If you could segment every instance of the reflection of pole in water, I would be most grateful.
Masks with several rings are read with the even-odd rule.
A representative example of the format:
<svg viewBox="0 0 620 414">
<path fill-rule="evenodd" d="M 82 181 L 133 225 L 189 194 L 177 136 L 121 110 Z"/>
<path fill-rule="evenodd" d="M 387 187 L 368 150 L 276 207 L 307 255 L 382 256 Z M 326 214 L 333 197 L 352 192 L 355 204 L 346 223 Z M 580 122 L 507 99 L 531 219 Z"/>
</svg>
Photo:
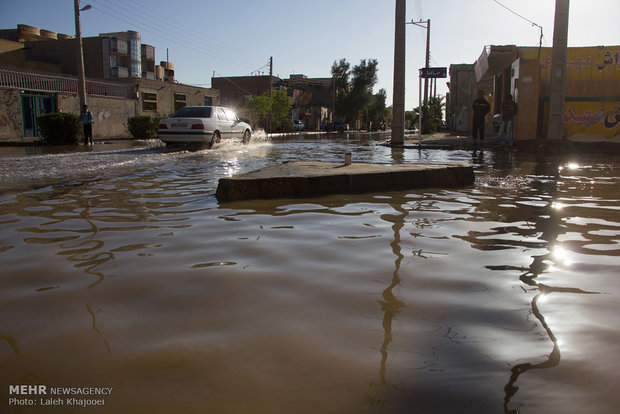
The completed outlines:
<svg viewBox="0 0 620 414">
<path fill-rule="evenodd" d="M 399 214 L 385 214 L 380 217 L 384 220 L 391 223 L 394 236 L 390 244 L 395 257 L 395 262 L 394 269 L 389 286 L 382 293 L 382 300 L 377 300 L 381 306 L 381 310 L 384 314 L 382 322 L 382 326 L 384 331 L 384 336 L 380 351 L 381 357 L 379 369 L 380 384 L 371 384 L 371 387 L 377 385 L 386 386 L 395 390 L 396 386 L 389 384 L 387 378 L 387 362 L 389 351 L 389 346 L 392 341 L 392 322 L 394 318 L 406 304 L 395 297 L 393 289 L 400 284 L 400 278 L 399 273 L 401 263 L 404 257 L 401 252 L 400 241 L 400 230 L 403 228 L 405 219 L 409 212 L 399 203 L 389 203 Z M 370 405 L 379 405 L 386 402 L 380 397 L 376 397 L 366 394 L 362 403 Z"/>
<path fill-rule="evenodd" d="M 538 363 L 525 363 L 512 366 L 510 379 L 504 388 L 505 393 L 503 406 L 505 414 L 516 414 L 518 410 L 509 408 L 510 401 L 520 388 L 515 385 L 521 374 L 534 369 L 548 369 L 559 365 L 561 357 L 558 341 L 545 319 L 538 306 L 539 300 L 554 292 L 585 294 L 596 294 L 600 292 L 590 292 L 575 288 L 559 287 L 553 287 L 537 282 L 536 278 L 550 266 L 548 262 L 553 262 L 553 252 L 538 256 L 534 256 L 528 271 L 520 276 L 520 280 L 528 286 L 536 288 L 540 291 L 532 300 L 531 305 L 532 313 L 538 320 L 553 344 L 552 350 L 545 361 Z M 557 190 L 558 170 L 557 165 L 552 169 L 554 178 L 549 185 L 548 192 L 551 197 L 549 203 L 545 208 L 548 212 L 548 219 L 543 219 L 538 214 L 536 226 L 541 233 L 540 239 L 545 240 L 550 247 L 557 243 L 557 239 L 562 227 L 561 218 L 552 206 L 555 202 L 555 194 Z M 537 166 L 537 173 L 549 174 L 549 166 L 540 162 Z"/>
<path fill-rule="evenodd" d="M 101 332 L 97 327 L 96 313 L 100 312 L 100 310 L 94 311 L 88 304 L 86 305 L 88 313 L 91 315 L 92 319 L 92 327 L 95 332 L 100 336 L 103 336 Z M 112 353 L 108 342 L 106 338 L 104 336 L 103 340 L 108 353 Z"/>
<path fill-rule="evenodd" d="M 400 278 L 399 273 L 401 262 L 404 257 L 401 251 L 400 242 L 400 231 L 404 225 L 404 221 L 409 212 L 399 204 L 391 205 L 401 214 L 395 215 L 391 215 L 387 214 L 382 216 L 383 220 L 393 223 L 392 228 L 394 237 L 390 244 L 395 257 L 395 264 L 390 285 L 382 292 L 383 300 L 378 301 L 381 305 L 381 309 L 384 314 L 382 325 L 384 332 L 384 339 L 380 349 L 381 357 L 380 369 L 379 373 L 382 385 L 388 385 L 386 377 L 386 373 L 388 353 L 389 346 L 392 341 L 392 322 L 396 314 L 399 314 L 401 308 L 405 307 L 405 304 L 394 296 L 393 289 L 400 284 Z"/>
</svg>

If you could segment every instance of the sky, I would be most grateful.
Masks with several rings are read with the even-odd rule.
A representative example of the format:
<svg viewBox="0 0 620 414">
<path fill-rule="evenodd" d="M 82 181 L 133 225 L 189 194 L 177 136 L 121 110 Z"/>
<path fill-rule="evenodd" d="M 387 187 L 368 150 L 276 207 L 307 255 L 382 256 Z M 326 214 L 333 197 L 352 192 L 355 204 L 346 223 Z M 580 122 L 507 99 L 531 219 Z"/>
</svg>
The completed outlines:
<svg viewBox="0 0 620 414">
<path fill-rule="evenodd" d="M 238 76 L 269 73 L 268 60 L 273 56 L 273 74 L 286 79 L 292 74 L 304 74 L 310 77 L 330 77 L 333 62 L 345 58 L 353 67 L 363 59 L 377 59 L 379 71 L 375 92 L 382 88 L 388 92 L 388 105 L 392 102 L 395 0 L 81 0 L 81 6 L 92 5 L 92 9 L 81 12 L 82 35 L 86 37 L 111 32 L 133 30 L 141 33 L 142 42 L 154 46 L 156 51 L 156 63 L 166 60 L 167 48 L 170 62 L 174 63 L 176 80 L 182 83 L 210 87 L 212 76 Z M 408 22 L 430 19 L 430 67 L 448 67 L 452 64 L 475 63 L 486 45 L 538 46 L 540 31 L 532 22 L 543 27 L 543 46 L 552 47 L 555 0 L 406 0 L 406 18 Z M 568 46 L 620 45 L 620 0 L 570 0 Z M 0 29 L 16 28 L 18 24 L 25 24 L 65 34 L 75 35 L 74 4 L 73 0 L 0 0 Z M 406 28 L 406 110 L 418 106 L 418 71 L 425 63 L 426 29 L 409 23 Z M 446 79 L 438 79 L 437 93 L 443 96 L 447 92 Z"/>
</svg>

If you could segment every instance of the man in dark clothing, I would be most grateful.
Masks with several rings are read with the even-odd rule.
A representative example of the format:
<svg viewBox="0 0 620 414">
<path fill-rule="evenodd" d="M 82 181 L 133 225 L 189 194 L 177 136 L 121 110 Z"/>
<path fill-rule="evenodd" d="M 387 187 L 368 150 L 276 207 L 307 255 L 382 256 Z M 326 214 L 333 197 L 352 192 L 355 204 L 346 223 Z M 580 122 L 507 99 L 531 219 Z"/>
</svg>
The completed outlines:
<svg viewBox="0 0 620 414">
<path fill-rule="evenodd" d="M 501 120 L 500 129 L 498 137 L 498 144 L 502 145 L 506 145 L 510 146 L 514 144 L 514 139 L 513 135 L 514 131 L 514 119 L 517 114 L 518 110 L 517 104 L 513 100 L 511 95 L 507 95 L 505 100 L 502 103 L 501 110 Z"/>
<path fill-rule="evenodd" d="M 476 144 L 476 140 L 478 139 L 478 134 L 480 140 L 479 142 L 481 145 L 484 139 L 485 127 L 485 118 L 487 114 L 490 110 L 490 105 L 488 101 L 484 97 L 484 93 L 481 89 L 478 93 L 478 98 L 474 100 L 472 108 L 473 110 L 473 130 L 472 132 L 474 144 Z"/>
<path fill-rule="evenodd" d="M 93 145 L 92 129 L 93 123 L 93 114 L 88 109 L 88 105 L 83 105 L 82 112 L 79 118 L 82 121 L 84 130 L 85 145 Z"/>
</svg>

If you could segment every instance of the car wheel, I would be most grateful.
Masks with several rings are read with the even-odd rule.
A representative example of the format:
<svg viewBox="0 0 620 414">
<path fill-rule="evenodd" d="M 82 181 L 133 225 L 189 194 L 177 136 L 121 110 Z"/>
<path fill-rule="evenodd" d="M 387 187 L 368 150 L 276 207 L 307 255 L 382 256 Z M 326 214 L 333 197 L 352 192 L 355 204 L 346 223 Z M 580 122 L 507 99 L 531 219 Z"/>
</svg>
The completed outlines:
<svg viewBox="0 0 620 414">
<path fill-rule="evenodd" d="M 244 131 L 242 142 L 245 144 L 249 143 L 251 138 L 251 134 L 250 130 L 245 130 L 245 133 Z"/>
<path fill-rule="evenodd" d="M 207 146 L 208 146 L 209 149 L 212 148 L 215 143 L 219 143 L 221 139 L 219 131 L 214 131 L 212 135 L 211 139 Z"/>
</svg>

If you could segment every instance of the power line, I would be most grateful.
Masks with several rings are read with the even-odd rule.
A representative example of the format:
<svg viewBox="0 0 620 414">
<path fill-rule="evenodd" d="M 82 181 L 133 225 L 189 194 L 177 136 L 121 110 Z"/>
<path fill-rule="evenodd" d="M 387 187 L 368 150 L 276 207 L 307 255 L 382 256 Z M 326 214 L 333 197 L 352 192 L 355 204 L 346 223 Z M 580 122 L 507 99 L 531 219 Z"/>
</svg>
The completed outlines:
<svg viewBox="0 0 620 414">
<path fill-rule="evenodd" d="M 543 27 L 528 19 L 512 10 L 506 6 L 502 4 L 497 0 L 493 0 L 494 2 L 518 17 L 528 22 L 533 26 L 539 28 L 540 32 L 539 40 L 539 44 L 538 49 L 539 47 L 538 56 L 538 60 L 540 60 L 540 56 L 542 44 L 544 38 L 543 31 Z"/>
<path fill-rule="evenodd" d="M 199 47 L 199 45 L 194 45 L 193 43 L 183 39 L 174 39 L 174 37 L 168 37 L 159 32 L 152 30 L 149 27 L 135 21 L 127 20 L 107 11 L 100 5 L 91 9 L 111 17 L 129 24 L 133 27 L 135 27 L 154 36 L 165 40 L 171 43 L 177 44 L 195 52 L 231 61 L 230 60 L 222 57 Z M 239 63 L 237 60 L 230 63 Z"/>
<path fill-rule="evenodd" d="M 154 22 L 145 18 L 140 17 L 136 17 L 136 20 L 128 20 L 118 15 L 118 11 L 105 4 L 100 0 L 91 0 L 97 5 L 92 9 L 109 16 L 113 18 L 124 22 L 138 28 L 142 31 L 149 33 L 168 42 L 179 45 L 194 52 L 214 58 L 227 61 L 236 65 L 243 64 L 247 64 L 247 61 L 236 58 L 230 54 L 223 52 L 219 52 L 211 49 L 204 43 L 191 36 L 186 37 L 163 31 L 156 31 L 151 28 L 161 26 L 161 23 Z M 131 12 L 130 10 L 118 5 L 118 8 Z"/>
<path fill-rule="evenodd" d="M 149 11 L 153 5 L 145 5 L 137 6 L 133 3 L 140 3 L 136 0 L 128 3 L 116 0 L 93 0 L 99 2 L 104 1 L 110 4 L 114 7 L 125 10 L 131 14 L 133 18 L 142 20 L 151 26 L 156 26 L 172 28 L 179 32 L 187 32 L 187 24 L 181 23 L 171 19 L 169 15 L 158 14 Z M 188 38 L 193 38 L 201 44 L 201 46 L 209 49 L 218 48 L 224 53 L 230 56 L 235 55 L 244 58 L 250 53 L 246 51 L 240 53 L 237 46 L 226 44 L 207 34 L 198 32 L 200 39 L 194 36 L 184 36 L 184 41 Z M 209 43 L 204 42 L 203 38 L 209 40 Z M 144 17 L 144 15 L 150 16 L 154 19 Z M 191 33 L 197 33 L 193 29 Z M 130 7 L 133 11 L 127 8 Z"/>
<path fill-rule="evenodd" d="M 502 4 L 497 0 L 492 0 L 496 3 L 510 12 L 522 19 L 541 29 L 542 31 L 542 26 L 541 26 L 530 20 L 517 13 L 506 6 Z"/>
<path fill-rule="evenodd" d="M 250 95 L 255 96 L 255 93 L 249 91 L 245 89 L 232 80 L 231 78 L 227 77 L 224 76 L 214 71 L 214 74 L 218 74 L 221 78 L 225 79 L 238 88 L 244 92 L 245 92 Z"/>
</svg>

